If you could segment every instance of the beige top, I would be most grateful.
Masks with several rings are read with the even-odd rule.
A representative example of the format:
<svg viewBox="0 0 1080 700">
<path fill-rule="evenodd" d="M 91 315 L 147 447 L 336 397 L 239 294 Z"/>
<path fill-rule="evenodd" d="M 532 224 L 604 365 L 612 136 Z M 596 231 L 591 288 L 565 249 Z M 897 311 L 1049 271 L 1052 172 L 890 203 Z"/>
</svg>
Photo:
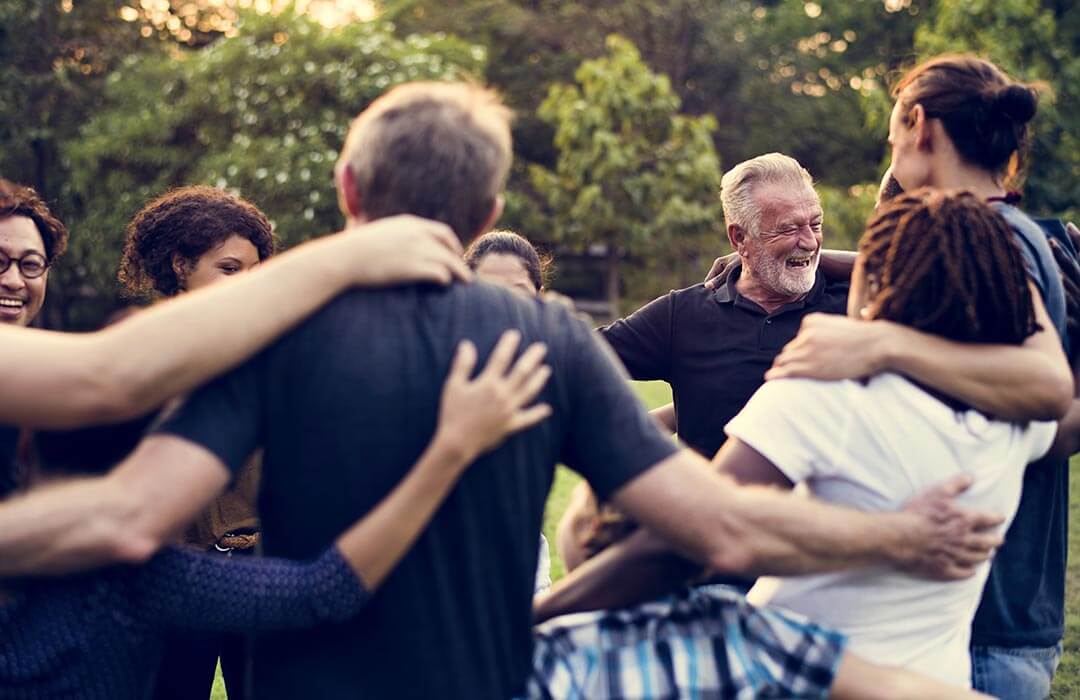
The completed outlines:
<svg viewBox="0 0 1080 700">
<path fill-rule="evenodd" d="M 243 529 L 256 530 L 260 527 L 257 512 L 257 500 L 261 471 L 261 451 L 254 454 L 240 471 L 231 487 L 201 513 L 184 534 L 184 542 L 208 550 L 227 533 Z"/>
</svg>

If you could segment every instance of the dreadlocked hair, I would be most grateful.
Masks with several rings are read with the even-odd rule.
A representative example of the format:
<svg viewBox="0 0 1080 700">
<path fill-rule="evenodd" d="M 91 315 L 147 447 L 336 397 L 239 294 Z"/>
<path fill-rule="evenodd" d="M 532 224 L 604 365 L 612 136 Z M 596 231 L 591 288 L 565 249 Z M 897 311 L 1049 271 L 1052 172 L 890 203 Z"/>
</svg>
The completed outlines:
<svg viewBox="0 0 1080 700">
<path fill-rule="evenodd" d="M 867 311 L 870 317 L 894 321 L 930 333 L 961 342 L 1018 344 L 1041 328 L 1036 322 L 1027 274 L 1011 227 L 1000 214 L 969 192 L 949 192 L 925 188 L 898 196 L 872 217 L 858 246 L 870 291 Z"/>
</svg>

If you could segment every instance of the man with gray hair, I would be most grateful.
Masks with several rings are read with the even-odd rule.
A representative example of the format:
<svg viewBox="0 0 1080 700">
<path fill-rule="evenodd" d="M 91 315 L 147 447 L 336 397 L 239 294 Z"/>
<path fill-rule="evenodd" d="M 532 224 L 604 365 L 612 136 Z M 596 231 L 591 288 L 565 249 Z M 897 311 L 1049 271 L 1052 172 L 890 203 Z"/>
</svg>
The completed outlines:
<svg viewBox="0 0 1080 700">
<path fill-rule="evenodd" d="M 796 335 L 803 318 L 811 312 L 845 313 L 847 286 L 827 283 L 818 270 L 822 239 L 822 210 L 809 173 L 793 158 L 772 152 L 738 164 L 723 176 L 721 196 L 729 242 L 740 258 L 716 290 L 700 284 L 685 289 L 672 291 L 601 331 L 635 380 L 665 380 L 673 390 L 676 420 L 674 425 L 682 441 L 709 459 L 725 441 L 724 427 L 762 384 L 764 374 L 781 348 Z"/>
</svg>

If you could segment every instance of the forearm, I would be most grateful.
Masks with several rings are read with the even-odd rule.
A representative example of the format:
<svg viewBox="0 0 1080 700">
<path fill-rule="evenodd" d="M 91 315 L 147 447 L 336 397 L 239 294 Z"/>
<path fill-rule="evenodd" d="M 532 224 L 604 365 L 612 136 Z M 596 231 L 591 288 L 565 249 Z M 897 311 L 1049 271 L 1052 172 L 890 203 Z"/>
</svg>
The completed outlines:
<svg viewBox="0 0 1080 700">
<path fill-rule="evenodd" d="M 467 465 L 475 458 L 472 452 L 459 446 L 452 440 L 437 434 L 416 464 L 399 484 L 373 509 L 338 539 L 337 546 L 345 560 L 369 590 L 375 590 L 403 557 L 426 526 Z"/>
<path fill-rule="evenodd" d="M 911 543 L 924 540 L 925 523 L 918 517 L 905 512 L 887 513 L 870 513 L 831 505 L 773 488 L 750 486 L 739 489 L 732 507 L 746 556 L 743 566 L 723 572 L 750 576 L 773 575 L 801 575 L 846 570 L 881 564 L 902 565 L 912 560 L 918 553 Z"/>
<path fill-rule="evenodd" d="M 1004 420 L 1057 420 L 1068 411 L 1073 396 L 1073 380 L 1063 353 L 1059 347 L 1048 352 L 1026 344 L 1022 346 L 962 344 L 896 324 L 889 324 L 888 333 L 881 351 L 884 369 L 896 371 L 963 401 L 980 411 Z M 1056 335 L 1051 331 L 1042 331 L 1050 334 L 1056 343 Z"/>
<path fill-rule="evenodd" d="M 339 235 L 310 242 L 262 265 L 259 269 L 163 303 L 112 327 L 83 337 L 40 332 L 13 339 L 0 355 L 9 354 L 23 370 L 6 388 L 7 400 L 0 401 L 0 422 L 53 427 L 64 427 L 89 421 L 115 420 L 149 410 L 243 361 L 342 291 L 348 280 L 342 257 L 331 254 Z M 28 397 L 24 401 L 14 400 L 12 393 Z"/>
<path fill-rule="evenodd" d="M 42 488 L 0 503 L 0 578 L 30 574 L 62 574 L 120 561 L 135 562 L 145 560 L 158 546 L 154 540 L 139 535 L 131 526 L 139 516 L 142 504 L 105 479 L 86 479 Z"/>
<path fill-rule="evenodd" d="M 559 615 L 590 610 L 621 607 L 649 600 L 672 591 L 701 571 L 701 567 L 681 557 L 649 532 L 641 530 L 622 542 L 615 544 L 582 564 L 554 585 L 548 593 L 538 597 L 534 604 L 534 622 L 538 623 Z"/>
<path fill-rule="evenodd" d="M 673 403 L 669 403 L 665 405 L 651 410 L 650 415 L 666 431 L 673 433 L 677 431 L 675 409 Z"/>
</svg>

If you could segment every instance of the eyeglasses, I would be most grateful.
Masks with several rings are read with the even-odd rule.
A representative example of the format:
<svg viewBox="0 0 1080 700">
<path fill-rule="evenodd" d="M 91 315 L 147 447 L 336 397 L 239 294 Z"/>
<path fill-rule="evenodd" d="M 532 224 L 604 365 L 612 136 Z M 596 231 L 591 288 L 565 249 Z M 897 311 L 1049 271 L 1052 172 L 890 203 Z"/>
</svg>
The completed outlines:
<svg viewBox="0 0 1080 700">
<path fill-rule="evenodd" d="M 49 266 L 47 259 L 39 253 L 29 253 L 19 258 L 14 258 L 0 251 L 0 274 L 5 273 L 13 263 L 17 265 L 20 273 L 26 279 L 35 279 L 41 277 L 45 272 Z"/>
</svg>

